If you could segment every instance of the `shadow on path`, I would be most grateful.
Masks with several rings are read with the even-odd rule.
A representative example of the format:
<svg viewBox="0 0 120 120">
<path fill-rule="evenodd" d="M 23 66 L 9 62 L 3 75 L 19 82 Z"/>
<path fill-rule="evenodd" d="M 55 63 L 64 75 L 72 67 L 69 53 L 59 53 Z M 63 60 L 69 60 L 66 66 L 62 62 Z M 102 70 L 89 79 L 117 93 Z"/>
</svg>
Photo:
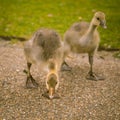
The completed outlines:
<svg viewBox="0 0 120 120">
<path fill-rule="evenodd" d="M 6 36 L 0 35 L 0 38 L 6 41 L 9 41 L 13 39 L 16 39 L 20 41 L 26 41 L 27 39 L 22 37 L 12 36 Z"/>
</svg>

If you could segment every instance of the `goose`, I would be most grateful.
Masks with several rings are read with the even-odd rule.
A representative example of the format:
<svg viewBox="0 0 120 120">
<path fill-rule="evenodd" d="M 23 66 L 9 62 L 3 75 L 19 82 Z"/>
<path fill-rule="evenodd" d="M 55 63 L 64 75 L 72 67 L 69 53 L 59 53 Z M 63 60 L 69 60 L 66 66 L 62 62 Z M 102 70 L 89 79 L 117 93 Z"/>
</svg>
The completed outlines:
<svg viewBox="0 0 120 120">
<path fill-rule="evenodd" d="M 58 88 L 59 84 L 59 72 L 63 58 L 62 45 L 62 41 L 60 35 L 55 31 L 51 29 L 42 28 L 36 31 L 31 39 L 25 42 L 24 47 L 24 53 L 26 58 L 27 64 L 27 69 L 26 73 L 27 73 L 26 87 L 29 88 L 38 87 L 38 84 L 33 77 L 30 71 L 32 64 L 37 64 L 39 70 L 45 70 L 47 71 L 46 83 L 47 93 L 43 94 L 43 96 L 48 97 L 46 98 L 52 99 L 56 97 L 55 92 Z"/>
<path fill-rule="evenodd" d="M 67 65 L 68 66 L 68 65 L 65 61 L 65 57 L 71 52 L 80 54 L 81 53 L 88 53 L 90 68 L 89 72 L 86 78 L 90 80 L 98 80 L 105 79 L 101 76 L 96 75 L 93 71 L 93 59 L 94 55 L 97 50 L 98 46 L 99 46 L 100 38 L 98 30 L 97 31 L 98 26 L 101 26 L 106 29 L 107 28 L 106 24 L 105 15 L 103 12 L 99 11 L 95 13 L 90 23 L 82 21 L 77 23 L 75 23 L 65 32 L 64 37 L 64 60 L 63 65 Z M 70 67 L 68 67 L 68 71 L 69 69 L 70 71 Z"/>
</svg>

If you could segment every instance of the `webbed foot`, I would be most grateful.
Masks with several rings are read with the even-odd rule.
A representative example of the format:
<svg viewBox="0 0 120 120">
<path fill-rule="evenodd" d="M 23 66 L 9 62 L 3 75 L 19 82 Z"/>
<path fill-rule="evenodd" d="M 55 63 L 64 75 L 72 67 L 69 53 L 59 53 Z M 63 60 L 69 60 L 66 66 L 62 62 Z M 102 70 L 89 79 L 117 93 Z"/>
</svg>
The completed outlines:
<svg viewBox="0 0 120 120">
<path fill-rule="evenodd" d="M 26 86 L 28 88 L 37 88 L 39 85 L 34 79 L 31 75 L 30 77 L 27 77 Z"/>
<path fill-rule="evenodd" d="M 71 71 L 73 69 L 65 62 L 64 62 L 61 67 L 61 71 Z"/>
<path fill-rule="evenodd" d="M 97 81 L 100 80 L 104 80 L 105 78 L 106 77 L 96 75 L 95 73 L 88 73 L 88 76 L 87 74 L 86 79 Z"/>
</svg>

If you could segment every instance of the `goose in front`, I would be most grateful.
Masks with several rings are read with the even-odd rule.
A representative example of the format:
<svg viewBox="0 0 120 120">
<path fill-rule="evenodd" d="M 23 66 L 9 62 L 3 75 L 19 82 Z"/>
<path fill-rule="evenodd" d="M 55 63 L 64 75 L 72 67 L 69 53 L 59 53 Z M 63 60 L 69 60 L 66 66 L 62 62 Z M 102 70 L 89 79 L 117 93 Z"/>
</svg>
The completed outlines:
<svg viewBox="0 0 120 120">
<path fill-rule="evenodd" d="M 37 65 L 40 70 L 44 69 L 47 70 L 46 81 L 46 87 L 48 91 L 46 92 L 48 93 L 42 94 L 46 97 L 50 99 L 52 99 L 59 96 L 55 94 L 56 91 L 59 85 L 59 69 L 60 69 L 63 58 L 62 46 L 62 42 L 60 36 L 56 31 L 50 29 L 46 29 L 44 28 L 42 29 L 38 29 L 40 30 L 36 31 L 32 38 L 25 43 L 24 48 L 24 52 L 26 57 L 27 63 L 27 74 L 26 87 L 28 88 L 37 87 L 38 85 L 38 84 L 32 76 L 30 71 L 32 63 L 33 64 L 37 64 Z"/>
</svg>

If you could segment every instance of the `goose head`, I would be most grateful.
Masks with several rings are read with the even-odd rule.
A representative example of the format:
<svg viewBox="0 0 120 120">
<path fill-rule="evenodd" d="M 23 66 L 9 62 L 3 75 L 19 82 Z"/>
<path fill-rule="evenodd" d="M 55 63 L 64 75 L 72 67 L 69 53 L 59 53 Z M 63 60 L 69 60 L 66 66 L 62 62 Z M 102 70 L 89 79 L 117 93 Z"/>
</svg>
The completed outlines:
<svg viewBox="0 0 120 120">
<path fill-rule="evenodd" d="M 94 15 L 92 23 L 93 24 L 96 26 L 100 26 L 99 25 L 104 28 L 106 29 L 107 28 L 106 23 L 105 14 L 102 12 L 96 12 Z"/>
<path fill-rule="evenodd" d="M 49 75 L 47 79 L 46 84 L 48 91 L 48 97 L 49 99 L 53 99 L 55 96 L 55 92 L 57 89 L 59 84 L 58 80 L 58 76 L 55 74 L 53 73 Z"/>
</svg>

